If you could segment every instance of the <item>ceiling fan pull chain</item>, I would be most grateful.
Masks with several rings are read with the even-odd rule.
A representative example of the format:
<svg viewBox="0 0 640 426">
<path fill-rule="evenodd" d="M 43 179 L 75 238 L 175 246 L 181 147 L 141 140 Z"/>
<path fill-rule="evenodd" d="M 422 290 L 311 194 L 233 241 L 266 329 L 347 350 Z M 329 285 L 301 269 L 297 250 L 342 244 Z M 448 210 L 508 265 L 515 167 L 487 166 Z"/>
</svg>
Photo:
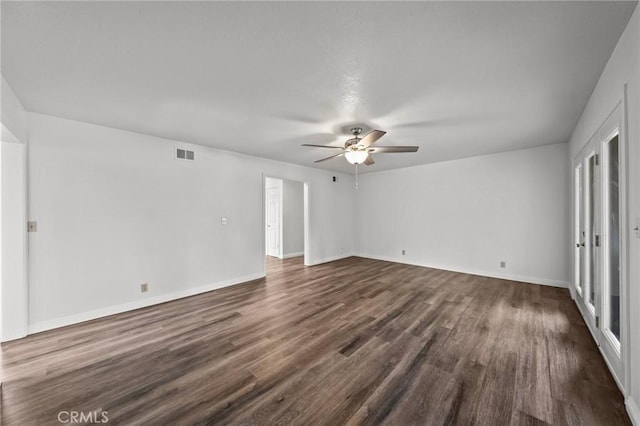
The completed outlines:
<svg viewBox="0 0 640 426">
<path fill-rule="evenodd" d="M 355 164 L 356 170 L 356 180 L 355 185 L 357 191 L 358 189 L 358 165 L 357 163 Z"/>
</svg>

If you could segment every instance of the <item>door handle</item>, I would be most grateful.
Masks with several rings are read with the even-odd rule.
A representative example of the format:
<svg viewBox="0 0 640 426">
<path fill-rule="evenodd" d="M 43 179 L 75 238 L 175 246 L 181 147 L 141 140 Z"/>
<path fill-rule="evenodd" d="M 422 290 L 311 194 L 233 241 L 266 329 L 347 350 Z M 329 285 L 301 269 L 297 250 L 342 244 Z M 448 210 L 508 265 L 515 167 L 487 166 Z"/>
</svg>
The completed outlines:
<svg viewBox="0 0 640 426">
<path fill-rule="evenodd" d="M 585 245 L 585 243 L 583 242 L 581 243 L 576 243 L 576 247 L 578 248 L 586 246 Z"/>
</svg>

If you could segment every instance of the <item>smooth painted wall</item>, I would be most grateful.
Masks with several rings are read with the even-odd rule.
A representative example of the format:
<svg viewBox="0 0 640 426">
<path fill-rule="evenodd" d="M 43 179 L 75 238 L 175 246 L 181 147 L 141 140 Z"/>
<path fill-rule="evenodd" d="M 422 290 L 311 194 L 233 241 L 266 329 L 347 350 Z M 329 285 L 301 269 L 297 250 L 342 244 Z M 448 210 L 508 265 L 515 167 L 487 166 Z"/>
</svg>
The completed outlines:
<svg viewBox="0 0 640 426">
<path fill-rule="evenodd" d="M 27 127 L 25 110 L 6 80 L 1 77 L 1 109 L 0 184 L 0 341 L 6 341 L 23 337 L 27 334 L 28 322 L 28 304 L 26 224 L 26 157 Z"/>
<path fill-rule="evenodd" d="M 304 196 L 303 183 L 286 180 L 283 180 L 283 256 L 286 257 L 293 255 L 299 255 L 303 253 L 304 249 Z"/>
<path fill-rule="evenodd" d="M 354 235 L 354 185 L 352 176 L 340 175 L 338 182 L 331 181 L 334 173 L 135 133 L 37 114 L 29 114 L 29 189 L 30 219 L 38 221 L 38 232 L 29 234 L 30 256 L 30 331 L 37 331 L 253 278 L 264 275 L 264 245 L 263 198 L 264 176 L 275 176 L 308 183 L 309 191 L 309 232 L 308 263 L 314 264 L 345 256 L 353 253 Z M 175 145 L 187 146 L 195 150 L 195 161 L 174 160 Z M 149 283 L 149 293 L 140 293 L 140 283 Z M 221 225 L 221 217 L 227 217 L 227 225 Z"/>
<path fill-rule="evenodd" d="M 619 40 L 579 120 L 570 140 L 571 160 L 591 138 L 618 104 L 623 101 L 625 84 L 627 87 L 626 117 L 627 167 L 627 223 L 623 223 L 623 234 L 627 236 L 628 244 L 628 256 L 629 296 L 628 307 L 630 318 L 627 336 L 629 355 L 628 369 L 625 380 L 628 396 L 627 405 L 637 424 L 640 424 L 640 357 L 640 239 L 636 237 L 633 227 L 640 222 L 640 43 L 640 12 L 637 7 Z"/>
<path fill-rule="evenodd" d="M 438 268 L 529 282 L 566 286 L 570 278 L 568 203 L 570 198 L 567 143 L 534 148 L 362 175 L 357 193 L 357 249 L 361 256 L 402 262 Z M 506 268 L 500 268 L 500 261 L 506 261 Z"/>
<path fill-rule="evenodd" d="M 0 301 L 0 307 L 2 319 L 0 332 L 2 341 L 12 340 L 26 336 L 28 320 L 27 315 L 27 296 L 28 292 L 27 279 L 26 200 L 26 178 L 25 174 L 26 154 L 26 145 L 19 143 L 1 142 L 0 149 L 0 232 L 1 266 L 0 280 L 1 284 Z"/>
</svg>

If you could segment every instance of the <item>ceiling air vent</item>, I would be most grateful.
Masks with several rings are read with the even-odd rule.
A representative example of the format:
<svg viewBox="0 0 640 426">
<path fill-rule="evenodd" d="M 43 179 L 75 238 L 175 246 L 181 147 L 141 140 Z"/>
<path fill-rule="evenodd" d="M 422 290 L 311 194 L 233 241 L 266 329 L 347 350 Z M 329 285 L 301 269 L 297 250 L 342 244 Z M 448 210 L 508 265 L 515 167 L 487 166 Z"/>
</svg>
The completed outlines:
<svg viewBox="0 0 640 426">
<path fill-rule="evenodd" d="M 176 153 L 175 151 L 176 157 L 174 158 L 178 159 L 187 160 L 194 160 L 194 151 L 192 151 L 181 148 L 176 147 Z"/>
</svg>

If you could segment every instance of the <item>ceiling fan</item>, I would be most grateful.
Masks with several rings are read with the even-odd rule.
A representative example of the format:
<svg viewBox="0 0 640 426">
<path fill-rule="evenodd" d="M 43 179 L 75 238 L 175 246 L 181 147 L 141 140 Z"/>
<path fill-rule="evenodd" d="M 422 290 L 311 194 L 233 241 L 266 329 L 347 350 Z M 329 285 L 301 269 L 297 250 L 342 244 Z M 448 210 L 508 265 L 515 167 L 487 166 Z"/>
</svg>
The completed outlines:
<svg viewBox="0 0 640 426">
<path fill-rule="evenodd" d="M 344 151 L 340 153 L 314 162 L 316 163 L 343 156 L 347 159 L 348 162 L 355 165 L 364 164 L 368 166 L 375 163 L 369 154 L 380 153 L 414 152 L 418 151 L 419 146 L 371 146 L 387 132 L 378 130 L 373 130 L 362 137 L 359 137 L 363 129 L 360 127 L 355 127 L 350 130 L 354 137 L 346 141 L 344 147 L 340 147 L 327 145 L 303 144 L 302 146 L 318 147 L 323 148 L 338 149 Z"/>
</svg>

